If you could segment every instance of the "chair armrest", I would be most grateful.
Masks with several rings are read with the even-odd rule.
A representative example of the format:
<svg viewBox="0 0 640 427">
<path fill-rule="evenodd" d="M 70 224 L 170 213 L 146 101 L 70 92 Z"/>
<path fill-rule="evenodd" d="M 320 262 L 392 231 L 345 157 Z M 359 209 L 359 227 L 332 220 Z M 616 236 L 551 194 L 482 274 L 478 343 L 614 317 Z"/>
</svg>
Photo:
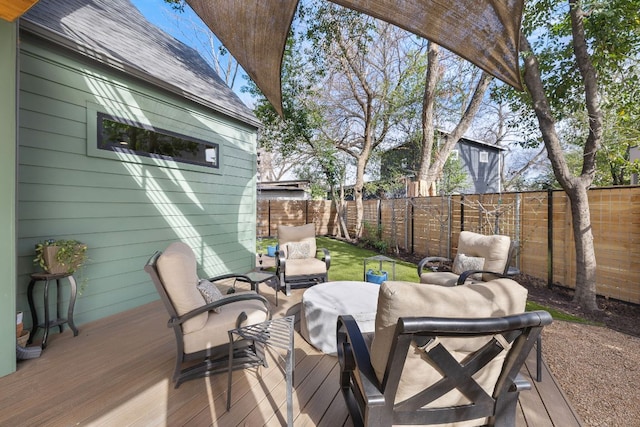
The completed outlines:
<svg viewBox="0 0 640 427">
<path fill-rule="evenodd" d="M 278 275 L 281 271 L 281 269 L 284 270 L 286 266 L 286 259 L 283 252 L 279 251 L 277 251 L 275 255 L 276 263 L 276 271 Z"/>
<path fill-rule="evenodd" d="M 263 303 L 267 311 L 269 320 L 272 316 L 269 302 L 262 296 L 252 291 L 247 292 L 245 292 L 228 295 L 221 299 L 194 309 L 177 318 L 171 318 L 167 326 L 172 327 L 176 325 L 181 324 L 197 315 L 211 311 L 216 308 L 239 301 L 257 300 Z"/>
<path fill-rule="evenodd" d="M 459 276 L 457 280 L 456 285 L 460 285 L 464 284 L 467 279 L 471 276 L 475 274 L 490 274 L 496 276 L 496 278 L 509 278 L 510 276 L 504 274 L 491 271 L 479 270 L 467 270 L 469 271 L 465 271 L 461 274 Z"/>
<path fill-rule="evenodd" d="M 251 281 L 248 276 L 242 274 L 230 273 L 231 274 L 226 274 L 218 276 L 213 277 L 208 279 L 207 280 L 213 283 L 214 282 L 218 281 L 233 278 L 233 279 L 237 279 L 239 278 L 246 281 L 250 283 Z"/>
<path fill-rule="evenodd" d="M 444 257 L 427 257 L 423 259 L 418 263 L 417 267 L 418 277 L 422 276 L 424 266 L 428 263 L 433 262 L 447 263 L 451 263 L 452 261 L 451 259 Z"/>
<path fill-rule="evenodd" d="M 330 266 L 330 253 L 328 249 L 324 248 L 319 248 L 319 250 L 323 251 L 323 256 L 322 260 L 325 262 L 327 271 L 329 270 Z"/>
<path fill-rule="evenodd" d="M 341 377 L 350 372 L 356 371 L 360 374 L 352 376 L 353 380 L 358 380 L 360 385 L 361 391 L 365 398 L 368 406 L 383 406 L 385 403 L 385 398 L 374 370 L 371 364 L 369 351 L 354 317 L 350 315 L 338 316 L 337 325 L 337 349 L 338 357 L 341 368 Z"/>
</svg>

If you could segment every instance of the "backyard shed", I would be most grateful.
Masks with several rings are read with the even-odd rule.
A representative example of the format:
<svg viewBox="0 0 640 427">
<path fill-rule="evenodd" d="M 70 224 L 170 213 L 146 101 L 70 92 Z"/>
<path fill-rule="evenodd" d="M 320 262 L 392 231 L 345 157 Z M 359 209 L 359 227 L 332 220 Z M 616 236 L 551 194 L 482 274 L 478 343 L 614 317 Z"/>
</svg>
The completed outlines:
<svg viewBox="0 0 640 427">
<path fill-rule="evenodd" d="M 4 259 L 0 329 L 0 376 L 15 371 L 15 310 L 27 311 L 26 289 L 33 267 L 34 245 L 45 239 L 70 238 L 87 243 L 90 263 L 83 271 L 89 283 L 76 304 L 75 319 L 78 325 L 147 303 L 157 298 L 155 290 L 142 268 L 152 252 L 166 247 L 169 242 L 181 240 L 196 251 L 203 276 L 251 269 L 255 260 L 256 144 L 258 120 L 195 51 L 150 24 L 128 0 L 41 0 L 17 22 L 0 21 L 0 72 L 11 77 L 0 84 L 1 103 L 0 112 L 0 155 L 2 159 L 2 210 Z"/>
</svg>

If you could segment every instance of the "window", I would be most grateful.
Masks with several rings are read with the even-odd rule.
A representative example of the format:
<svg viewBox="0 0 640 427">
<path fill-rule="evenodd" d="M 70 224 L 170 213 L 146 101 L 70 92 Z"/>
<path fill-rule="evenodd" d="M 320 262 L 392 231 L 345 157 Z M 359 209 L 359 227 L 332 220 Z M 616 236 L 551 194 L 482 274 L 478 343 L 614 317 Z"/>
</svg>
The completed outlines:
<svg viewBox="0 0 640 427">
<path fill-rule="evenodd" d="M 101 113 L 98 113 L 98 149 L 117 152 L 126 152 L 151 157 L 168 158 L 175 161 L 215 168 L 219 168 L 220 161 L 218 144 L 205 141 L 161 129 L 155 129 L 149 126 Z"/>
<path fill-rule="evenodd" d="M 488 163 L 489 159 L 488 152 L 486 151 L 480 151 L 479 154 L 479 162 L 482 163 Z"/>
</svg>

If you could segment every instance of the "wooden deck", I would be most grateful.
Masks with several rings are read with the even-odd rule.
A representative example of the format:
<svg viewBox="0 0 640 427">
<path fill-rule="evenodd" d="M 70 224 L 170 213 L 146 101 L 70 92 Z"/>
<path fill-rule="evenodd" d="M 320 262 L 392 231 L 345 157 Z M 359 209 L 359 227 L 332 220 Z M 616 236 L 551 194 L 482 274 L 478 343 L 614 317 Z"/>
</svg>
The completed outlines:
<svg viewBox="0 0 640 427">
<path fill-rule="evenodd" d="M 90 324 L 80 325 L 79 337 L 73 337 L 70 331 L 50 336 L 47 348 L 40 358 L 19 362 L 17 372 L 0 379 L 0 426 L 171 426 L 182 425 L 205 426 L 213 425 L 228 426 L 280 426 L 286 424 L 285 388 L 282 359 L 270 360 L 269 368 L 251 369 L 234 372 L 231 411 L 225 411 L 227 378 L 223 375 L 186 382 L 175 390 L 171 382 L 175 353 L 173 334 L 166 326 L 167 314 L 159 301 Z M 296 333 L 295 338 L 294 426 L 329 426 L 352 425 L 338 387 L 338 366 L 336 358 L 318 352 Z M 532 381 L 534 388 L 521 394 L 517 426 L 559 426 L 564 427 L 581 426 L 580 420 L 545 366 L 541 383 Z M 302 291 L 297 289 L 291 297 L 281 296 L 274 317 L 297 313 Z M 535 376 L 535 360 L 533 352 L 523 373 Z M 273 290 L 264 286 L 262 293 L 275 303 Z"/>
</svg>

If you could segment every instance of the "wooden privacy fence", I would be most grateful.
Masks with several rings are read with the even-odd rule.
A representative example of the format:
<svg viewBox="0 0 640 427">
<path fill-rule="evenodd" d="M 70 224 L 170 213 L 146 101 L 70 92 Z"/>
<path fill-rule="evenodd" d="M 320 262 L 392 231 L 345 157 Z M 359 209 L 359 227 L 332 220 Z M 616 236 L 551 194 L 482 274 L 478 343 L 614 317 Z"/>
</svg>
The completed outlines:
<svg viewBox="0 0 640 427">
<path fill-rule="evenodd" d="M 451 257 L 455 255 L 460 231 L 467 230 L 485 234 L 504 234 L 519 242 L 520 248 L 515 264 L 524 273 L 572 288 L 575 284 L 576 259 L 569 200 L 563 191 L 534 192 L 470 195 L 364 201 L 363 220 L 370 230 L 380 229 L 380 237 L 391 249 L 404 251 L 423 256 L 442 256 Z M 625 301 L 640 304 L 640 215 L 640 187 L 615 187 L 589 190 L 589 197 L 597 265 L 597 294 Z M 318 235 L 335 235 L 337 231 L 337 212 L 332 201 L 261 201 L 258 206 L 258 236 L 276 236 L 278 224 L 298 225 L 314 221 Z M 351 233 L 355 232 L 356 202 L 347 202 L 345 210 L 341 213 Z"/>
</svg>

